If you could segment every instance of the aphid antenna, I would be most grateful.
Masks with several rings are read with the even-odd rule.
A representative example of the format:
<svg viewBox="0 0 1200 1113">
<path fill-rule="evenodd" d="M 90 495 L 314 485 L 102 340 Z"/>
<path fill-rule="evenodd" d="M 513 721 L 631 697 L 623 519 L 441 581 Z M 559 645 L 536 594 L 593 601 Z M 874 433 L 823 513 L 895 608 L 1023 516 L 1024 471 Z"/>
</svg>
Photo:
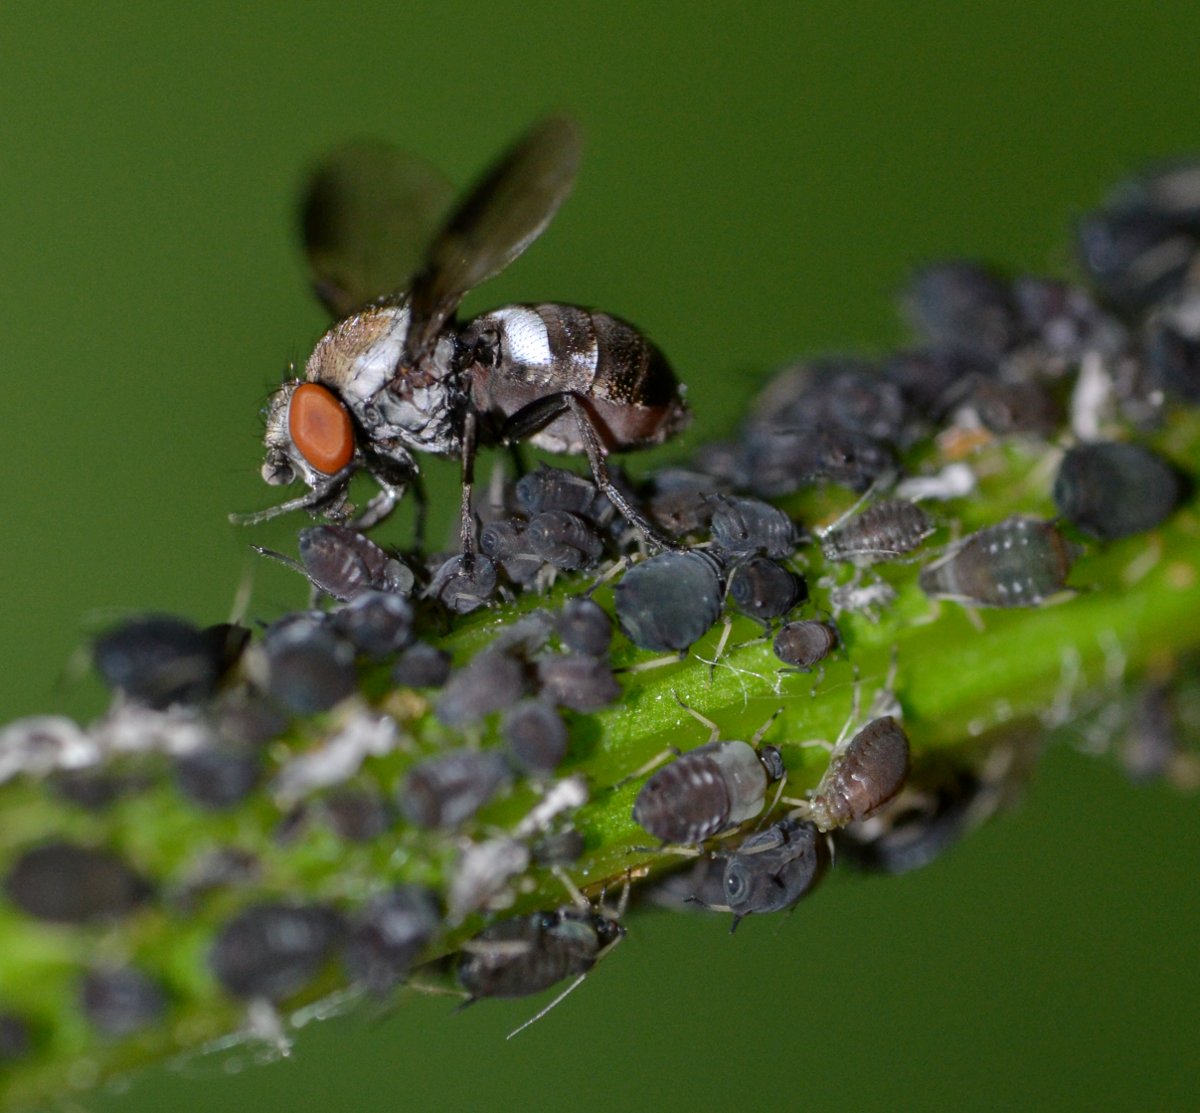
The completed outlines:
<svg viewBox="0 0 1200 1113">
<path fill-rule="evenodd" d="M 892 485 L 896 477 L 894 472 L 886 472 L 882 475 L 875 478 L 867 488 L 852 505 L 839 515 L 828 525 L 813 528 L 818 541 L 823 541 L 828 536 L 856 514 L 868 501 L 872 499 L 883 489 Z"/>
<path fill-rule="evenodd" d="M 632 772 L 611 786 L 610 791 L 617 791 L 629 783 L 646 775 L 670 759 L 680 757 L 683 752 L 679 747 L 669 746 Z"/>
<path fill-rule="evenodd" d="M 678 653 L 665 655 L 645 661 L 614 669 L 614 673 L 623 674 L 635 674 L 682 663 L 687 657 L 687 651 L 682 651 Z"/>
<path fill-rule="evenodd" d="M 728 643 L 732 629 L 732 619 L 727 615 L 723 615 L 722 620 L 723 626 L 721 634 L 715 647 L 713 660 L 696 655 L 698 661 L 709 666 L 709 681 L 710 687 L 714 683 L 716 666 L 720 663 Z"/>
<path fill-rule="evenodd" d="M 250 549 L 262 556 L 277 562 L 307 578 L 307 573 L 303 565 L 296 559 L 266 547 L 251 544 Z"/>
<path fill-rule="evenodd" d="M 672 689 L 672 695 L 678 705 L 700 723 L 709 728 L 710 732 L 709 743 L 716 742 L 720 736 L 720 729 L 716 723 L 704 716 L 693 708 L 683 702 L 676 691 Z"/>
</svg>

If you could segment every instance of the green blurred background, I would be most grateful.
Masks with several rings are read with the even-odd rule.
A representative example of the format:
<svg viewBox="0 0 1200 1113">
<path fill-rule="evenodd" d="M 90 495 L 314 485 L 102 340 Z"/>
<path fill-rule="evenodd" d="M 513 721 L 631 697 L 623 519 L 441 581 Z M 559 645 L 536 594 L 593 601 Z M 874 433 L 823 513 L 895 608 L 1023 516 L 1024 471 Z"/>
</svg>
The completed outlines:
<svg viewBox="0 0 1200 1113">
<path fill-rule="evenodd" d="M 288 549 L 297 520 L 239 532 L 223 516 L 271 501 L 259 478 L 259 407 L 288 359 L 302 359 L 324 322 L 301 281 L 290 207 L 300 168 L 334 142 L 359 134 L 389 138 L 424 154 L 463 182 L 540 112 L 564 108 L 584 122 L 589 146 L 578 188 L 544 239 L 465 308 L 544 298 L 593 304 L 636 320 L 664 347 L 690 385 L 698 420 L 691 440 L 727 431 L 757 375 L 796 352 L 888 346 L 904 337 L 889 300 L 908 268 L 924 257 L 966 252 L 1015 267 L 1069 273 L 1066 224 L 1122 173 L 1160 155 L 1199 149 L 1197 51 L 1200 11 L 1191 4 L 1036 4 L 554 4 L 479 0 L 465 4 L 4 4 L 0 46 L 0 256 L 5 458 L 0 719 L 59 707 L 89 715 L 101 698 L 68 664 L 87 633 L 128 608 L 158 608 L 213 622 L 228 614 L 240 577 L 255 568 L 255 614 L 268 617 L 304 598 L 295 576 L 248 561 L 249 540 Z M 143 1078 L 125 1095 L 88 1097 L 90 1109 L 542 1109 L 989 1108 L 1194 1109 L 1200 989 L 1196 958 L 1198 803 L 1162 788 L 1132 789 L 1111 768 L 1064 749 L 1048 756 L 1024 806 L 919 875 L 884 882 L 837 878 L 790 919 L 750 921 L 731 939 L 722 920 L 650 914 L 571 1001 L 510 1045 L 502 1039 L 534 1006 L 488 1002 L 456 1017 L 443 998 L 406 999 L 393 1014 L 317 1025 L 288 1061 L 231 1077 L 220 1062 Z M 435 492 L 453 496 L 453 469 L 435 467 Z"/>
</svg>

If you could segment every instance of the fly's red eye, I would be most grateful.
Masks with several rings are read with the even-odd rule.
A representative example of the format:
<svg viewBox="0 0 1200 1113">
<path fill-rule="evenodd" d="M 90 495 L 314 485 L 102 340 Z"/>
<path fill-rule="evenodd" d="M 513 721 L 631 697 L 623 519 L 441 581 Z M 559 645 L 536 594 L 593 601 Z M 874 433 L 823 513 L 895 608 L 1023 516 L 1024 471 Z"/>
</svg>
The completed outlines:
<svg viewBox="0 0 1200 1113">
<path fill-rule="evenodd" d="M 354 448 L 353 429 L 349 413 L 343 403 L 328 389 L 316 383 L 304 383 L 296 389 L 289 405 L 288 424 L 290 437 L 301 454 L 317 471 L 331 475 L 341 470 L 351 461 Z"/>
</svg>

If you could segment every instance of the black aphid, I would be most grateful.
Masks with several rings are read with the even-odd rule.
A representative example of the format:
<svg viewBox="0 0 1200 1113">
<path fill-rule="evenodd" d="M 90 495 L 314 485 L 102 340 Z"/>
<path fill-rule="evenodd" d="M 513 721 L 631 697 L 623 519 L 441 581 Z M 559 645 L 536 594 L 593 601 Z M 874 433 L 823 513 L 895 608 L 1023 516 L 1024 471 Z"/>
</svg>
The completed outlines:
<svg viewBox="0 0 1200 1113">
<path fill-rule="evenodd" d="M 904 305 L 915 328 L 937 347 L 974 353 L 990 359 L 999 359 L 1021 340 L 1020 326 L 1009 285 L 980 264 L 972 261 L 955 260 L 928 265 L 914 275 L 903 298 Z"/>
<path fill-rule="evenodd" d="M 524 536 L 530 550 L 544 561 L 563 571 L 575 571 L 593 567 L 603 553 L 603 542 L 592 526 L 580 517 L 565 510 L 547 510 L 529 520 Z"/>
<path fill-rule="evenodd" d="M 654 773 L 641 789 L 632 808 L 632 820 L 665 843 L 695 846 L 758 815 L 763 809 L 767 787 L 784 776 L 784 765 L 779 749 L 773 746 L 756 748 L 772 717 L 749 742 L 737 740 L 717 741 L 718 729 L 713 723 L 709 742 L 676 758 Z"/>
<path fill-rule="evenodd" d="M 710 523 L 710 529 L 714 545 L 723 552 L 739 555 L 759 553 L 777 560 L 790 554 L 797 545 L 797 530 L 794 522 L 781 510 L 761 500 L 743 497 L 715 496 Z"/>
<path fill-rule="evenodd" d="M 612 504 L 591 480 L 570 471 L 541 464 L 536 471 L 525 474 L 515 484 L 516 499 L 523 512 L 531 518 L 548 511 L 564 511 L 598 525 L 604 525 L 611 520 L 615 512 Z"/>
<path fill-rule="evenodd" d="M 322 801 L 322 811 L 327 822 L 337 836 L 348 842 L 368 843 L 382 835 L 392 823 L 391 813 L 378 791 L 369 787 L 344 787 L 331 793 Z"/>
<path fill-rule="evenodd" d="M 174 759 L 174 778 L 179 791 L 191 802 L 203 808 L 217 810 L 229 808 L 244 800 L 257 787 L 262 771 L 262 760 L 259 752 L 239 747 L 220 746 L 207 748 Z"/>
<path fill-rule="evenodd" d="M 503 756 L 495 750 L 479 751 L 460 749 L 429 758 L 413 767 L 407 775 L 398 793 L 398 802 L 405 817 L 413 825 L 424 828 L 452 829 L 468 821 L 512 777 Z"/>
<path fill-rule="evenodd" d="M 314 586 L 341 601 L 348 601 L 369 590 L 408 595 L 413 591 L 414 575 L 409 568 L 357 530 L 337 525 L 321 525 L 302 529 L 299 534 L 299 553 L 303 572 Z"/>
<path fill-rule="evenodd" d="M 129 913 L 150 895 L 149 885 L 116 854 L 67 842 L 58 841 L 25 851 L 16 860 L 5 879 L 4 888 L 9 900 L 23 912 L 40 920 L 75 924 L 121 917 Z"/>
<path fill-rule="evenodd" d="M 392 670 L 392 681 L 398 685 L 414 688 L 438 688 L 445 683 L 451 672 L 451 659 L 448 653 L 426 642 L 417 642 L 401 654 Z"/>
<path fill-rule="evenodd" d="M 537 674 L 542 694 L 559 705 L 581 713 L 592 713 L 612 704 L 620 697 L 621 688 L 607 659 L 575 654 L 553 654 L 538 659 Z"/>
<path fill-rule="evenodd" d="M 849 742 L 835 747 L 830 763 L 815 791 L 798 810 L 823 832 L 866 819 L 895 796 L 904 785 L 909 770 L 909 742 L 902 726 L 892 715 L 873 719 L 853 735 Z"/>
<path fill-rule="evenodd" d="M 479 539 L 480 551 L 495 563 L 512 582 L 521 585 L 531 583 L 537 576 L 544 564 L 543 558 L 532 550 L 524 523 L 516 519 L 502 520 L 487 523 L 481 530 Z"/>
<path fill-rule="evenodd" d="M 702 855 L 688 865 L 648 882 L 638 888 L 638 897 L 657 906 L 677 911 L 694 912 L 710 912 L 726 906 L 724 880 L 726 858 L 722 855 Z"/>
<path fill-rule="evenodd" d="M 80 1005 L 86 1020 L 101 1035 L 114 1038 L 125 1037 L 159 1022 L 166 1013 L 167 997 L 163 987 L 148 975 L 133 967 L 95 968 L 85 972 L 79 987 Z"/>
<path fill-rule="evenodd" d="M 426 593 L 440 602 L 453 613 L 465 614 L 486 605 L 495 592 L 497 584 L 496 568 L 491 559 L 481 553 L 452 556 L 437 568 Z"/>
<path fill-rule="evenodd" d="M 883 476 L 893 472 L 897 465 L 896 451 L 891 444 L 852 430 L 815 424 L 752 426 L 746 430 L 743 457 L 747 487 L 760 497 L 771 498 L 793 493 L 814 480 L 824 480 L 862 491 Z"/>
<path fill-rule="evenodd" d="M 841 518 L 819 534 L 822 552 L 827 560 L 865 565 L 894 559 L 915 550 L 934 530 L 933 524 L 922 508 L 915 503 L 904 499 L 885 499 Z"/>
<path fill-rule="evenodd" d="M 708 530 L 714 507 L 713 496 L 720 492 L 717 481 L 708 473 L 678 468 L 665 468 L 654 473 L 649 479 L 650 490 L 647 500 L 647 510 L 652 520 L 670 534 L 676 536 Z"/>
<path fill-rule="evenodd" d="M 738 610 L 753 618 L 766 622 L 786 614 L 808 598 L 807 584 L 804 578 L 766 557 L 753 556 L 736 565 L 730 577 L 729 594 Z"/>
<path fill-rule="evenodd" d="M 405 884 L 371 898 L 353 917 L 345 950 L 345 961 L 350 976 L 374 994 L 386 993 L 407 976 L 413 963 L 438 930 L 440 919 L 435 894 L 420 886 Z"/>
<path fill-rule="evenodd" d="M 724 901 L 734 916 L 731 932 L 746 915 L 788 910 L 812 889 L 828 863 L 828 852 L 825 840 L 812 823 L 788 817 L 744 840 L 738 849 L 726 858 L 723 879 Z"/>
<path fill-rule="evenodd" d="M 1005 381 L 994 378 L 977 378 L 963 404 L 976 416 L 983 427 L 999 435 L 1020 434 L 1048 438 L 1062 425 L 1064 410 L 1057 397 L 1046 384 L 1036 381 Z"/>
<path fill-rule="evenodd" d="M 1200 243 L 1194 230 L 1183 228 L 1170 215 L 1136 206 L 1096 211 L 1086 215 L 1077 226 L 1077 255 L 1090 280 L 1104 300 L 1120 310 L 1139 312 L 1179 290 L 1193 263 Z"/>
<path fill-rule="evenodd" d="M 327 906 L 286 903 L 263 903 L 246 908 L 219 928 L 208 958 L 210 969 L 222 988 L 232 996 L 243 999 L 262 998 L 272 1001 L 283 1000 L 304 988 L 320 971 L 343 938 L 344 924 L 337 912 Z"/>
<path fill-rule="evenodd" d="M 831 622 L 816 620 L 800 620 L 783 625 L 774 638 L 773 649 L 776 656 L 787 665 L 804 672 L 810 671 L 838 647 L 841 637 L 836 626 Z"/>
<path fill-rule="evenodd" d="M 526 699 L 506 711 L 502 720 L 502 731 L 509 755 L 520 768 L 532 774 L 544 776 L 553 773 L 566 756 L 569 741 L 567 727 L 561 715 L 552 705 L 537 699 Z"/>
<path fill-rule="evenodd" d="M 476 654 L 463 668 L 453 673 L 437 699 L 434 710 L 436 716 L 444 725 L 460 728 L 476 724 L 486 715 L 512 705 L 528 691 L 528 680 L 525 665 L 512 655 L 492 648 Z"/>
<path fill-rule="evenodd" d="M 357 684 L 353 647 L 329 626 L 328 617 L 320 612 L 301 612 L 283 618 L 268 628 L 260 644 L 266 661 L 266 691 L 281 707 L 296 714 L 309 714 L 327 710 L 356 690 Z"/>
<path fill-rule="evenodd" d="M 92 647 L 93 662 L 102 681 L 110 688 L 119 690 L 138 702 L 162 710 L 174 703 L 194 704 L 204 701 L 213 694 L 226 663 L 221 640 L 183 620 L 167 616 L 147 616 L 129 621 L 98 637 Z"/>
<path fill-rule="evenodd" d="M 1171 516 L 1187 494 L 1187 480 L 1167 460 L 1152 450 L 1136 444 L 1111 442 L 1094 442 L 1073 446 L 1063 458 L 1053 488 L 1054 502 L 1063 516 L 1086 533 L 1102 540 L 1113 540 L 1153 529 Z"/>
<path fill-rule="evenodd" d="M 684 651 L 707 632 L 720 616 L 723 592 L 723 575 L 719 562 L 709 554 L 694 550 L 681 552 L 663 552 L 631 568 L 614 589 L 615 611 L 621 630 L 638 647 L 659 651 Z"/>
<path fill-rule="evenodd" d="M 1000 608 L 1034 606 L 1065 589 L 1066 580 L 1077 551 L 1053 523 L 1015 515 L 994 526 L 984 528 L 949 546 L 944 554 L 921 569 L 919 580 L 921 588 L 931 597 L 951 599 L 968 606 Z"/>
<path fill-rule="evenodd" d="M 567 601 L 554 618 L 554 628 L 564 647 L 576 653 L 599 658 L 609 650 L 613 634 L 612 620 L 599 604 L 588 598 L 578 597 Z"/>
<path fill-rule="evenodd" d="M 400 651 L 413 640 L 413 607 L 411 602 L 403 596 L 368 589 L 334 612 L 332 619 L 333 628 L 344 637 L 361 653 L 375 660 L 380 660 Z"/>
</svg>

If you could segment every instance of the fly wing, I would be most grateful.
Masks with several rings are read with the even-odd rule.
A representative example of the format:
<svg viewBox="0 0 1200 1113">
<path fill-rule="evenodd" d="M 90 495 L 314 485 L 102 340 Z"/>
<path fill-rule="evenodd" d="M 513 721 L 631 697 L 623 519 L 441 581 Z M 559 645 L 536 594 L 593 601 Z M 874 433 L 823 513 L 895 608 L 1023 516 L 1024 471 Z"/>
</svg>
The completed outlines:
<svg viewBox="0 0 1200 1113">
<path fill-rule="evenodd" d="M 430 242 L 451 207 L 455 191 L 447 179 L 434 167 L 413 155 L 383 143 L 362 141 L 340 146 L 314 168 L 306 182 L 300 204 L 301 233 L 315 295 L 339 319 L 367 302 L 406 288 L 425 259 Z"/>
<path fill-rule="evenodd" d="M 503 270 L 541 234 L 572 187 L 581 156 L 581 139 L 578 127 L 566 117 L 552 116 L 537 124 L 509 150 L 465 196 L 431 244 L 424 266 L 411 289 L 412 322 L 408 336 L 409 357 L 415 360 L 426 354 L 468 291 Z"/>
</svg>

